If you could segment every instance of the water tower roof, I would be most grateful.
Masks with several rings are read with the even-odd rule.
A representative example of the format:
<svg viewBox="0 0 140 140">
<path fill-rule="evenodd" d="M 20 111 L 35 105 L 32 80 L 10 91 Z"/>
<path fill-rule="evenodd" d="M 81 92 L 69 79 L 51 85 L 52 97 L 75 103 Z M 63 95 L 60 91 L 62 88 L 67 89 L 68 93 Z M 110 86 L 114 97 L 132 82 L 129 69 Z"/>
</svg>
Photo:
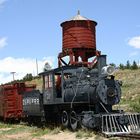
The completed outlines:
<svg viewBox="0 0 140 140">
<path fill-rule="evenodd" d="M 89 20 L 89 19 L 80 15 L 80 11 L 78 9 L 78 12 L 76 16 L 75 16 L 71 19 L 69 20 Z"/>
</svg>

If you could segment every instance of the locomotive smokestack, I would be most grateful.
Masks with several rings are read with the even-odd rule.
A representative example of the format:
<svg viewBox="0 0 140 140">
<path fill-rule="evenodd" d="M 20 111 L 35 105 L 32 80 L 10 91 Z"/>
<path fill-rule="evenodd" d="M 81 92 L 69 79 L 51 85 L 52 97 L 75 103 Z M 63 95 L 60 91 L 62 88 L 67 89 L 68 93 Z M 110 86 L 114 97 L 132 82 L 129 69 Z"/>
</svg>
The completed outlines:
<svg viewBox="0 0 140 140">
<path fill-rule="evenodd" d="M 103 67 L 107 65 L 106 60 L 106 55 L 101 55 L 97 58 L 98 60 L 97 59 L 98 64 L 99 76 L 101 73 L 101 71 Z"/>
</svg>

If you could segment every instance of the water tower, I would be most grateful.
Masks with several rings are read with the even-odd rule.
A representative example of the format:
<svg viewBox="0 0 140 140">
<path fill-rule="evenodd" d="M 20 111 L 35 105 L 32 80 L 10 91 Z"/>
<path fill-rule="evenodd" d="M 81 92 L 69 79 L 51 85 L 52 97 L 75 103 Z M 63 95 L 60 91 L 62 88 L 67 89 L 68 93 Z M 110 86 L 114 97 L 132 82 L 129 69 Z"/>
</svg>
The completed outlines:
<svg viewBox="0 0 140 140">
<path fill-rule="evenodd" d="M 92 62 L 93 64 L 95 60 L 94 60 L 91 62 L 88 61 L 89 58 L 100 55 L 100 52 L 96 50 L 96 28 L 97 22 L 88 19 L 80 15 L 80 12 L 78 11 L 77 15 L 70 20 L 66 21 L 62 23 L 61 24 L 63 34 L 62 37 L 62 51 L 58 56 L 58 64 L 60 68 L 63 65 L 83 65 L 85 66 L 92 65 Z M 69 61 L 70 62 L 66 63 L 63 58 L 66 56 L 69 56 Z"/>
</svg>

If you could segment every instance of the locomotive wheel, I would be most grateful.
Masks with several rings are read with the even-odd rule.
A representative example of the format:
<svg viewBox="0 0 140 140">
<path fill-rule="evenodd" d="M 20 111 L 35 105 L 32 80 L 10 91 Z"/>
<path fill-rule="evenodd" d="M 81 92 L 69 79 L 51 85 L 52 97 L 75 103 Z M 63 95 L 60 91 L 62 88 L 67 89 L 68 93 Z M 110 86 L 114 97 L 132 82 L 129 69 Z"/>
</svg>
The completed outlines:
<svg viewBox="0 0 140 140">
<path fill-rule="evenodd" d="M 65 111 L 63 111 L 61 119 L 62 123 L 63 126 L 67 128 L 69 124 L 69 117 L 67 112 Z"/>
<path fill-rule="evenodd" d="M 78 127 L 78 121 L 77 116 L 75 111 L 72 111 L 70 115 L 70 125 L 73 131 L 75 131 Z"/>
</svg>

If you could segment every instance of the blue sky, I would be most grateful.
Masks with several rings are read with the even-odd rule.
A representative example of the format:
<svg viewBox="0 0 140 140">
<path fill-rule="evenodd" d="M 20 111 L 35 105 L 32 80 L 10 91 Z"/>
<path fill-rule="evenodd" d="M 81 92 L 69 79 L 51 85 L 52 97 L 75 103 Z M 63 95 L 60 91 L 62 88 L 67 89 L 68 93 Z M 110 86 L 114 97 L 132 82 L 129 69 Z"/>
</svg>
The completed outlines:
<svg viewBox="0 0 140 140">
<path fill-rule="evenodd" d="M 132 60 L 140 61 L 140 7 L 140 0 L 74 0 L 0 0 L 0 64 L 2 68 L 0 68 L 0 83 L 10 80 L 11 76 L 9 73 L 12 71 L 16 71 L 17 74 L 16 77 L 19 78 L 27 73 L 36 73 L 35 68 L 35 59 L 37 58 L 39 62 L 39 71 L 41 71 L 44 64 L 47 60 L 53 67 L 57 67 L 57 56 L 60 51 L 61 53 L 62 39 L 62 33 L 60 23 L 71 18 L 77 14 L 77 10 L 80 10 L 82 16 L 89 18 L 87 19 L 95 20 L 98 24 L 96 28 L 97 49 L 108 56 L 108 63 L 114 63 L 118 64 L 123 63 L 125 64 L 127 60 L 134 61 Z"/>
</svg>

